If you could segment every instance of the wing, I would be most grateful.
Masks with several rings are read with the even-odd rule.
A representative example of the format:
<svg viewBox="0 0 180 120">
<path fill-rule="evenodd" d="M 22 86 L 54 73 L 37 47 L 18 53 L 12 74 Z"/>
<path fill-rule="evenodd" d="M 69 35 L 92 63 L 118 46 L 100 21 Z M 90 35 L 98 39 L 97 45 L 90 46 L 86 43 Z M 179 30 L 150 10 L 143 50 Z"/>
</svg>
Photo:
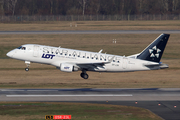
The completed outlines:
<svg viewBox="0 0 180 120">
<path fill-rule="evenodd" d="M 86 69 L 89 70 L 87 69 L 101 68 L 103 69 L 105 67 L 102 67 L 106 64 L 108 64 L 112 62 L 115 57 L 114 55 L 109 61 L 105 62 L 101 62 L 89 63 L 75 63 L 75 65 L 76 65 L 82 69 Z"/>
</svg>

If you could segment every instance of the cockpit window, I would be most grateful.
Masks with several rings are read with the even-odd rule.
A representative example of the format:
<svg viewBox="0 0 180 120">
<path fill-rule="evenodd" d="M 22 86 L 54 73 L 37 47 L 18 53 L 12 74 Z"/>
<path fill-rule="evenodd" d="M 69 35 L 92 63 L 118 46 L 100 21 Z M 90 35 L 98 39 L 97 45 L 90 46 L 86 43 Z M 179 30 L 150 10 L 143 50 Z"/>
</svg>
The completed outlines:
<svg viewBox="0 0 180 120">
<path fill-rule="evenodd" d="M 21 46 L 16 49 L 26 50 L 26 47 L 23 47 Z"/>
<path fill-rule="evenodd" d="M 16 49 L 21 49 L 23 47 L 21 46 Z"/>
<path fill-rule="evenodd" d="M 26 50 L 26 47 L 23 47 L 20 49 L 25 50 Z"/>
</svg>

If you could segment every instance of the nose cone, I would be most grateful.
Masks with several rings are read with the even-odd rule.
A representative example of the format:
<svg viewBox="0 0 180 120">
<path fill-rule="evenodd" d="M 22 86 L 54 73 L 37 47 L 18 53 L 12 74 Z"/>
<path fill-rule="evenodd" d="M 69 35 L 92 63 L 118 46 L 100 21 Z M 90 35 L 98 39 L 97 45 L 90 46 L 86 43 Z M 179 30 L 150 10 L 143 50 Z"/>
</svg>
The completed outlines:
<svg viewBox="0 0 180 120">
<path fill-rule="evenodd" d="M 6 56 L 11 57 L 13 56 L 13 52 L 11 51 L 7 53 Z"/>
</svg>

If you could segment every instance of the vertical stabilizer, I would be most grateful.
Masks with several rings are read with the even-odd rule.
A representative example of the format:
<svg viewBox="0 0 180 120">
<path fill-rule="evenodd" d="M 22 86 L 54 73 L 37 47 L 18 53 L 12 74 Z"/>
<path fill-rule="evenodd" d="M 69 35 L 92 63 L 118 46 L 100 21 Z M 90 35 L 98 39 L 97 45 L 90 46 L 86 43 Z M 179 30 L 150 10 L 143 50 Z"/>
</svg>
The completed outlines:
<svg viewBox="0 0 180 120">
<path fill-rule="evenodd" d="M 139 59 L 155 62 L 160 62 L 160 60 L 162 56 L 168 40 L 170 35 L 168 34 L 162 34 L 157 38 L 148 46 L 137 56 L 137 59 Z"/>
</svg>

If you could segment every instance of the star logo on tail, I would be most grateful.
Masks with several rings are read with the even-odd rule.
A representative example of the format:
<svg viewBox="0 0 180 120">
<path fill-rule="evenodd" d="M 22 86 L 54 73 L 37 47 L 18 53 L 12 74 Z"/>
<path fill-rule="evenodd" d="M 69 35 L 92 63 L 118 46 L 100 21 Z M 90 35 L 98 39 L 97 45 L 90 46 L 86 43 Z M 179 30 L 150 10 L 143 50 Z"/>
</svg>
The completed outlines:
<svg viewBox="0 0 180 120">
<path fill-rule="evenodd" d="M 159 58 L 159 52 L 160 54 L 161 50 L 155 46 L 151 49 L 149 49 L 150 57 L 155 57 Z"/>
</svg>

